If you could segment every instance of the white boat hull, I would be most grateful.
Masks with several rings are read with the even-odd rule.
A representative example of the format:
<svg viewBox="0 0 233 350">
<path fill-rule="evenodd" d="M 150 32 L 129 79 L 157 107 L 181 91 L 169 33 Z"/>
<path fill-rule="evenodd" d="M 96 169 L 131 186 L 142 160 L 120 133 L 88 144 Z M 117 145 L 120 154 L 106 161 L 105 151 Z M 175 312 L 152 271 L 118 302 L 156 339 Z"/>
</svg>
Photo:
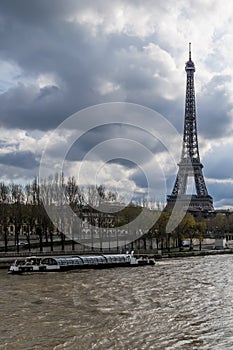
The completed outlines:
<svg viewBox="0 0 233 350">
<path fill-rule="evenodd" d="M 87 256 L 60 257 L 49 257 L 42 259 L 38 257 L 28 257 L 24 263 L 17 263 L 17 260 L 9 269 L 9 273 L 14 274 L 31 273 L 52 272 L 65 271 L 79 269 L 97 268 L 126 267 L 130 267 L 150 265 L 156 264 L 153 258 L 140 258 L 138 259 L 132 255 L 124 254 L 118 254 L 114 255 L 109 255 Z"/>
</svg>

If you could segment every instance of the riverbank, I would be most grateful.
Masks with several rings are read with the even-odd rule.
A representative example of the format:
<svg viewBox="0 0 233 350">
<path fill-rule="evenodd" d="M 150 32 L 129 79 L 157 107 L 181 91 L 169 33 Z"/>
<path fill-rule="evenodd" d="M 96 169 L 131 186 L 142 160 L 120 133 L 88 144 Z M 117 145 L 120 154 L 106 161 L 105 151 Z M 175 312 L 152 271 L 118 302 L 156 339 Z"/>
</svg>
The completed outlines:
<svg viewBox="0 0 233 350">
<path fill-rule="evenodd" d="M 158 256 L 157 254 L 157 258 L 160 256 L 160 258 L 175 258 L 184 257 L 203 256 L 212 255 L 227 254 L 231 254 L 233 253 L 233 249 L 225 249 L 221 250 L 202 250 L 194 251 L 196 250 L 191 251 L 175 252 L 168 253 L 164 253 L 160 255 Z"/>
<path fill-rule="evenodd" d="M 0 269 L 7 269 L 16 259 L 20 261 L 24 261 L 26 257 L 32 255 L 44 257 L 49 256 L 82 255 L 93 254 L 93 252 L 89 253 L 85 251 L 81 254 L 80 252 L 64 252 L 58 251 L 56 252 L 40 252 L 29 254 L 25 252 L 23 253 L 6 253 L 0 255 Z M 201 250 L 185 251 L 169 252 L 164 252 L 161 254 L 134 254 L 137 255 L 143 256 L 141 255 L 148 255 L 153 257 L 157 260 L 163 259 L 174 258 L 194 257 L 203 256 L 213 255 L 226 254 L 233 254 L 233 249 L 225 249 L 223 250 Z M 104 254 L 99 252 L 95 252 L 95 254 Z"/>
</svg>

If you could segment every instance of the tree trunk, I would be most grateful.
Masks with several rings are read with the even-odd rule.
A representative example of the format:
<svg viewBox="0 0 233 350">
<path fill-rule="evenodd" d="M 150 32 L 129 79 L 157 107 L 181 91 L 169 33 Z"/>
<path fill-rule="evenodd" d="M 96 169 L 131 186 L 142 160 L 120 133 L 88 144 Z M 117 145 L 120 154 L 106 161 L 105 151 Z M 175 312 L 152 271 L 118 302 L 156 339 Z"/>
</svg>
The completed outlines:
<svg viewBox="0 0 233 350">
<path fill-rule="evenodd" d="M 51 253 L 53 250 L 53 232 L 54 231 L 50 230 L 50 247 Z"/>
<path fill-rule="evenodd" d="M 64 236 L 63 232 L 59 233 L 61 234 L 61 250 L 64 251 L 65 247 L 65 243 L 64 245 L 65 241 L 65 234 Z"/>
<path fill-rule="evenodd" d="M 4 224 L 4 251 L 7 252 L 8 250 L 8 234 L 7 236 L 8 231 L 6 226 Z"/>
</svg>

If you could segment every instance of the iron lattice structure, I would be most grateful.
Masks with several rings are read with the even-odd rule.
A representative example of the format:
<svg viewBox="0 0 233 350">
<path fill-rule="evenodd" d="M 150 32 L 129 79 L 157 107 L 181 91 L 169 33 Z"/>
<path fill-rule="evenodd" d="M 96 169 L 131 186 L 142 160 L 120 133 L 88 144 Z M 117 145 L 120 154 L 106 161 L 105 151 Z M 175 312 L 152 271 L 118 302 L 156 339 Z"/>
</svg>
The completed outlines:
<svg viewBox="0 0 233 350">
<path fill-rule="evenodd" d="M 195 66 L 191 58 L 191 45 L 189 42 L 189 59 L 186 64 L 185 69 L 187 76 L 186 90 L 185 111 L 183 141 L 181 160 L 179 164 L 178 163 L 179 168 L 172 193 L 167 199 L 167 206 L 169 207 L 174 206 L 177 200 L 180 202 L 189 203 L 189 209 L 208 210 L 213 210 L 213 198 L 208 194 L 202 170 L 203 166 L 200 161 L 197 133 L 196 112 L 194 78 Z M 196 195 L 191 195 L 190 202 L 188 199 L 188 195 L 186 194 L 189 177 L 193 177 L 196 191 Z"/>
</svg>

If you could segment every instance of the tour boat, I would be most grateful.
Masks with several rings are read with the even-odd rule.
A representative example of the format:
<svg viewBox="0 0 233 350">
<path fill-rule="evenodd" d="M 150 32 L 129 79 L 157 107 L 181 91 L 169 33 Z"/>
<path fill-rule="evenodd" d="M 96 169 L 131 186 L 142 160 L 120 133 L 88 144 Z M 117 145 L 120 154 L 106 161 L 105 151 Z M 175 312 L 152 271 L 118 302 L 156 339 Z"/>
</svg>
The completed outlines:
<svg viewBox="0 0 233 350">
<path fill-rule="evenodd" d="M 13 265 L 11 265 L 8 272 L 14 274 L 28 273 L 39 272 L 53 272 L 73 270 L 77 269 L 96 268 L 121 267 L 132 267 L 150 265 L 156 264 L 154 258 L 148 257 L 143 257 L 137 258 L 132 254 L 118 254 L 81 256 L 53 257 L 48 257 L 42 258 L 33 256 L 26 258 L 24 262 L 20 262 L 16 260 Z"/>
</svg>

